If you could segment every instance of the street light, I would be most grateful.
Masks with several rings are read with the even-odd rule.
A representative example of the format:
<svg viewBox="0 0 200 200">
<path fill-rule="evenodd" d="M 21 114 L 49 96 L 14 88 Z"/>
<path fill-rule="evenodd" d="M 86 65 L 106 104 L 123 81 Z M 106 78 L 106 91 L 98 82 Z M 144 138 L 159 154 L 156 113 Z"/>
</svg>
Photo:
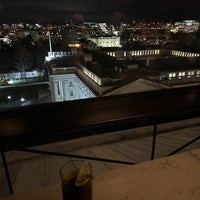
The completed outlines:
<svg viewBox="0 0 200 200">
<path fill-rule="evenodd" d="M 22 102 L 26 101 L 25 100 L 23 97 L 19 100 Z"/>
</svg>

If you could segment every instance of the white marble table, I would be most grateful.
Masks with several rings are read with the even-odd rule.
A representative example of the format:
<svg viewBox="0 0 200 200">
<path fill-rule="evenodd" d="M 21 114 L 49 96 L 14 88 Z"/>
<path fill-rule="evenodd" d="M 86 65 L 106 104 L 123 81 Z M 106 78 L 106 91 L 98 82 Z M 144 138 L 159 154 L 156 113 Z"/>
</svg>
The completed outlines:
<svg viewBox="0 0 200 200">
<path fill-rule="evenodd" d="M 96 175 L 93 181 L 93 190 L 92 199 L 95 200 L 180 200 L 200 200 L 200 149 L 195 150 L 151 161 L 131 166 L 127 166 L 114 170 L 112 170 Z M 41 188 L 35 191 L 24 193 L 20 193 L 0 198 L 0 200 L 61 200 L 62 198 L 60 187 L 60 184 Z"/>
</svg>

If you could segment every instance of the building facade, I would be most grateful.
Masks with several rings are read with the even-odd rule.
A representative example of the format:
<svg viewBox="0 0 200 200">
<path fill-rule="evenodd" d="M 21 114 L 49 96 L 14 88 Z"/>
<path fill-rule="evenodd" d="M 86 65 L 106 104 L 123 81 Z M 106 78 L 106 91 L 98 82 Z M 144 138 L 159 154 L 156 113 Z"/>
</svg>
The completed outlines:
<svg viewBox="0 0 200 200">
<path fill-rule="evenodd" d="M 98 48 L 99 47 L 121 47 L 120 41 L 120 37 L 99 37 L 95 38 L 88 38 L 88 40 L 90 40 L 96 44 Z"/>
<path fill-rule="evenodd" d="M 50 83 L 51 92 L 52 96 L 52 100 L 53 102 L 66 101 L 79 99 L 83 99 L 96 97 L 94 93 L 80 80 L 76 74 L 72 73 L 68 74 L 54 74 L 50 75 L 49 79 Z"/>
</svg>

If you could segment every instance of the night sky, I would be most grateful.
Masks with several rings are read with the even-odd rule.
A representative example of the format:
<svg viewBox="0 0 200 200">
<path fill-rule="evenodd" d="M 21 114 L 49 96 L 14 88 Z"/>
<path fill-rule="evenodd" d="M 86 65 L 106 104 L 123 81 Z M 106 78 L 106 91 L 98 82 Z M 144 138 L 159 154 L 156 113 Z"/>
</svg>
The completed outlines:
<svg viewBox="0 0 200 200">
<path fill-rule="evenodd" d="M 32 22 L 51 23 L 57 22 L 59 23 L 63 23 L 67 20 L 72 19 L 77 22 L 86 21 L 100 21 L 115 22 L 140 19 L 143 20 L 161 20 L 170 21 L 188 19 L 200 19 L 200 0 L 0 0 L 0 23 Z"/>
</svg>

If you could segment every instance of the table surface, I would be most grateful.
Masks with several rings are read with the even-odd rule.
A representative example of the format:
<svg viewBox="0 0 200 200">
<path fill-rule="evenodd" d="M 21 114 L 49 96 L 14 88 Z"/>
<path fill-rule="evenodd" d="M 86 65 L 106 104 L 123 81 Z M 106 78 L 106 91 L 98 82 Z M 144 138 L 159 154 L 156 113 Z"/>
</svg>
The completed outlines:
<svg viewBox="0 0 200 200">
<path fill-rule="evenodd" d="M 93 184 L 92 199 L 95 200 L 149 200 L 191 200 L 200 200 L 200 149 L 194 150 L 167 157 L 130 166 L 122 167 L 118 169 L 112 170 L 96 175 L 93 180 Z M 40 200 L 62 200 L 60 184 L 49 186 L 30 192 L 19 193 L 0 198 L 0 200 Z"/>
</svg>

